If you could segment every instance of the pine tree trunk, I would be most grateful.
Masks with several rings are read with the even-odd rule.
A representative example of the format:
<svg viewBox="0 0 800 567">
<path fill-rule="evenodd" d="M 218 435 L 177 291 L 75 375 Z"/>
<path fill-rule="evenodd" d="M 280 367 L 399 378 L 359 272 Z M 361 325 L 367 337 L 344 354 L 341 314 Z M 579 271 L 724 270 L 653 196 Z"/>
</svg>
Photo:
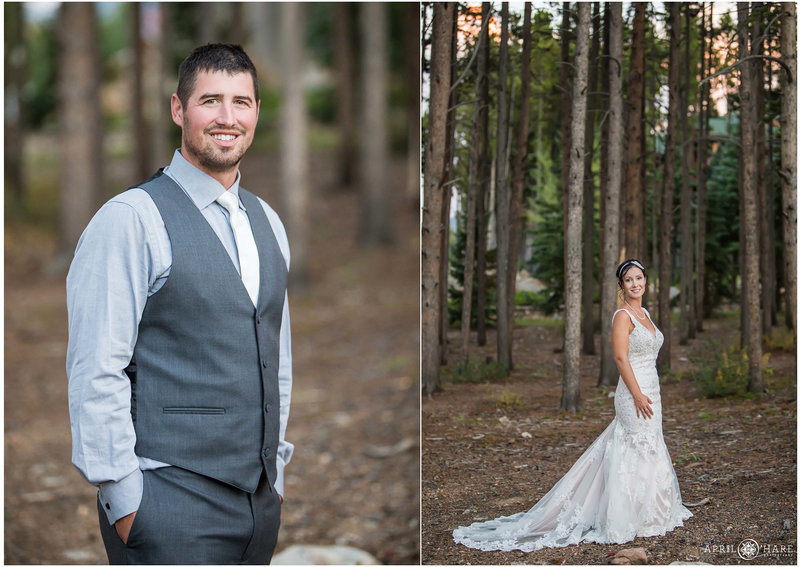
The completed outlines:
<svg viewBox="0 0 800 567">
<path fill-rule="evenodd" d="M 228 41 L 236 45 L 241 45 L 243 42 L 243 27 L 244 19 L 242 2 L 230 2 L 230 19 L 231 17 L 230 28 L 228 34 Z"/>
<path fill-rule="evenodd" d="M 169 105 L 164 105 L 161 101 L 169 100 L 172 91 L 165 89 L 175 72 L 171 67 L 172 28 L 171 15 L 172 6 L 168 3 L 157 3 L 150 8 L 157 11 L 160 25 L 150 38 L 152 54 L 151 59 L 150 83 L 148 87 L 148 99 L 152 102 L 148 105 L 149 115 L 149 121 L 151 125 L 150 164 L 155 168 L 171 161 L 173 150 L 170 143 L 170 131 L 172 127 Z M 155 105 L 152 101 L 158 101 Z"/>
<path fill-rule="evenodd" d="M 755 133 L 756 155 L 756 170 L 758 194 L 758 224 L 760 248 L 761 301 L 762 307 L 762 333 L 766 335 L 771 332 L 773 307 L 775 293 L 774 286 L 776 279 L 774 267 L 774 258 L 771 263 L 770 247 L 774 250 L 774 243 L 769 237 L 769 225 L 773 223 L 774 217 L 768 216 L 766 155 L 767 151 L 763 119 L 765 111 L 763 64 L 759 59 L 753 66 L 754 77 Z M 763 40 L 761 32 L 761 23 L 763 6 L 762 2 L 752 2 L 752 8 L 751 47 L 753 55 L 761 55 L 763 51 Z"/>
<path fill-rule="evenodd" d="M 338 2 L 333 5 L 334 14 L 333 33 L 334 48 L 333 53 L 336 90 L 336 117 L 338 134 L 337 185 L 342 188 L 350 187 L 355 181 L 356 158 L 355 95 L 355 59 L 353 43 L 352 21 L 354 16 L 352 3 L 346 2 Z"/>
<path fill-rule="evenodd" d="M 594 216 L 594 178 L 592 172 L 592 165 L 594 153 L 594 129 L 598 106 L 597 87 L 600 28 L 600 4 L 596 1 L 593 5 L 592 23 L 592 40 L 589 55 L 589 65 L 587 103 L 587 114 L 584 141 L 585 152 L 583 177 L 584 205 L 583 220 L 584 224 L 583 253 L 582 325 L 583 353 L 591 355 L 595 353 L 594 342 L 594 305 L 593 301 L 594 289 L 595 229 Z"/>
<path fill-rule="evenodd" d="M 309 207 L 308 160 L 308 143 L 307 138 L 308 122 L 303 93 L 303 76 L 305 61 L 303 35 L 304 24 L 303 7 L 300 3 L 281 3 L 282 62 L 281 83 L 281 115 L 280 122 L 281 136 L 282 192 L 287 211 L 286 224 L 288 235 L 292 244 L 292 267 L 290 274 L 291 283 L 303 290 L 308 282 L 308 256 L 307 247 Z"/>
<path fill-rule="evenodd" d="M 458 90 L 453 88 L 450 92 L 447 117 L 447 134 L 445 156 L 445 182 L 443 186 L 443 193 L 441 213 L 442 235 L 440 244 L 441 256 L 440 280 L 442 284 L 440 290 L 441 294 L 440 305 L 441 314 L 439 319 L 440 323 L 439 335 L 441 360 L 440 365 L 447 365 L 447 352 L 449 324 L 448 293 L 450 238 L 450 218 L 452 191 L 451 184 L 453 179 L 456 120 L 456 111 L 458 100 Z M 458 6 L 452 23 L 451 46 L 451 61 L 450 65 L 451 79 L 451 85 L 455 85 L 457 77 L 457 23 L 459 15 Z"/>
<path fill-rule="evenodd" d="M 388 87 L 389 83 L 388 24 L 388 4 L 374 2 L 365 2 L 360 5 L 360 32 L 363 39 L 361 84 L 360 125 L 359 177 L 362 197 L 361 243 L 368 246 L 394 243 L 395 188 L 385 179 L 388 168 Z"/>
<path fill-rule="evenodd" d="M 507 298 L 508 322 L 508 352 L 509 370 L 513 369 L 513 344 L 516 277 L 519 260 L 524 222 L 523 215 L 523 197 L 525 176 L 530 114 L 530 62 L 531 40 L 531 16 L 532 8 L 530 2 L 525 2 L 523 25 L 523 43 L 521 65 L 521 91 L 519 125 L 517 136 L 512 190 L 510 208 L 508 271 L 508 294 Z"/>
<path fill-rule="evenodd" d="M 622 181 L 622 155 L 623 117 L 621 64 L 623 55 L 622 46 L 622 3 L 610 3 L 607 20 L 609 31 L 609 53 L 611 61 L 608 67 L 609 84 L 608 151 L 607 178 L 603 195 L 603 258 L 601 298 L 601 361 L 599 385 L 613 386 L 618 382 L 619 374 L 614 360 L 611 342 L 612 317 L 616 307 L 616 297 L 618 286 L 615 272 L 619 255 L 619 238 L 620 188 Z"/>
<path fill-rule="evenodd" d="M 94 4 L 66 2 L 61 5 L 57 25 L 59 45 L 58 81 L 60 158 L 59 191 L 59 254 L 50 267 L 50 271 L 57 272 L 67 267 L 82 232 L 103 197 L 103 131 L 100 98 L 100 87 L 97 19 Z"/>
<path fill-rule="evenodd" d="M 508 295 L 509 260 L 508 253 L 510 202 L 510 192 L 507 155 L 508 145 L 508 112 L 507 93 L 508 41 L 509 18 L 508 3 L 502 2 L 502 19 L 500 53 L 498 72 L 498 115 L 496 145 L 497 173 L 496 180 L 496 202 L 495 206 L 497 245 L 497 359 L 506 369 L 510 369 L 508 331 L 509 324 Z"/>
<path fill-rule="evenodd" d="M 699 332 L 703 332 L 703 319 L 705 315 L 704 295 L 705 273 L 706 215 L 707 211 L 706 196 L 706 150 L 708 142 L 708 107 L 709 85 L 706 81 L 699 90 L 699 120 L 697 154 L 697 207 L 696 228 L 695 278 L 695 329 Z M 706 70 L 706 4 L 701 2 L 702 18 L 700 33 L 700 79 L 705 78 Z"/>
<path fill-rule="evenodd" d="M 483 82 L 479 95 L 479 102 L 483 111 L 480 116 L 480 124 L 483 142 L 480 157 L 479 177 L 480 181 L 476 198 L 477 242 L 476 275 L 476 288 L 477 298 L 476 303 L 477 337 L 478 345 L 482 346 L 486 344 L 486 260 L 487 238 L 486 201 L 489 190 L 491 178 L 491 161 L 489 151 L 489 112 L 490 100 L 488 79 L 490 47 L 491 37 L 482 44 L 479 57 L 484 59 L 487 75 Z M 491 13 L 491 4 L 487 2 L 482 2 L 482 19 L 488 21 Z"/>
<path fill-rule="evenodd" d="M 574 413 L 578 411 L 580 404 L 580 354 L 581 296 L 582 280 L 580 276 L 582 264 L 582 251 L 581 236 L 582 228 L 584 148 L 580 141 L 584 133 L 586 117 L 586 99 L 588 79 L 588 62 L 590 7 L 589 3 L 578 3 L 578 17 L 575 62 L 576 73 L 572 96 L 573 106 L 572 111 L 571 138 L 575 144 L 570 152 L 567 227 L 565 239 L 565 359 L 562 395 L 560 410 Z"/>
<path fill-rule="evenodd" d="M 694 284 L 692 280 L 692 271 L 694 266 L 693 255 L 694 245 L 692 237 L 692 211 L 693 207 L 689 171 L 689 158 L 691 151 L 691 147 L 688 124 L 689 67 L 690 63 L 689 52 L 689 21 L 688 4 L 683 4 L 685 11 L 686 32 L 684 40 L 685 55 L 680 64 L 683 77 L 680 94 L 681 161 L 680 223 L 680 296 L 679 343 L 683 345 L 687 344 L 690 337 L 694 332 L 691 313 L 692 309 L 691 290 Z"/>
<path fill-rule="evenodd" d="M 667 7 L 669 12 L 669 29 L 670 45 L 669 68 L 669 88 L 668 119 L 665 149 L 663 187 L 662 192 L 659 261 L 659 318 L 658 325 L 664 336 L 664 341 L 658 356 L 657 364 L 660 375 L 666 373 L 670 367 L 671 345 L 671 329 L 669 297 L 673 264 L 671 245 L 673 222 L 673 209 L 676 148 L 676 133 L 679 116 L 679 48 L 681 39 L 680 16 L 680 3 L 669 3 Z"/>
<path fill-rule="evenodd" d="M 441 345 L 439 340 L 441 309 L 441 285 L 447 285 L 441 279 L 441 242 L 443 231 L 441 216 L 442 202 L 444 194 L 448 104 L 451 80 L 451 57 L 453 26 L 456 5 L 445 2 L 434 3 L 433 38 L 431 56 L 430 89 L 427 144 L 425 149 L 424 202 L 422 221 L 421 270 L 422 328 L 422 385 L 424 393 L 430 396 L 441 389 L 439 370 L 441 358 Z"/>
<path fill-rule="evenodd" d="M 639 259 L 645 263 L 647 254 L 647 242 L 643 204 L 646 203 L 644 187 L 643 169 L 644 151 L 645 102 L 644 93 L 645 29 L 645 15 L 647 2 L 635 2 L 630 70 L 628 81 L 628 96 L 627 139 L 626 173 L 624 186 L 626 210 L 625 217 L 625 256 Z"/>
<path fill-rule="evenodd" d="M 404 196 L 404 201 L 413 205 L 414 210 L 418 210 L 420 195 L 420 94 L 421 90 L 420 75 L 420 60 L 418 56 L 405 56 L 404 68 L 408 85 L 407 98 L 408 144 L 406 155 L 406 186 Z M 406 54 L 417 54 L 420 48 L 420 27 L 419 6 L 412 3 L 403 5 L 404 19 L 404 47 Z"/>
<path fill-rule="evenodd" d="M 784 256 L 786 279 L 786 324 L 794 331 L 795 345 L 797 341 L 797 321 L 796 317 L 797 297 L 797 214 L 796 206 L 797 196 L 797 71 L 796 2 L 782 2 L 781 7 L 781 56 L 794 73 L 790 80 L 785 69 L 781 69 L 780 79 L 781 83 L 781 183 Z"/>
<path fill-rule="evenodd" d="M 466 224 L 466 237 L 464 267 L 464 280 L 462 300 L 461 335 L 461 361 L 466 367 L 469 357 L 469 341 L 471 328 L 472 302 L 472 295 L 474 280 L 474 270 L 475 246 L 477 222 L 476 215 L 479 180 L 481 149 L 486 142 L 482 139 L 481 114 L 487 110 L 481 105 L 481 93 L 484 86 L 483 82 L 488 82 L 487 69 L 487 61 L 483 54 L 482 44 L 488 41 L 488 14 L 482 15 L 481 28 L 477 42 L 474 48 L 478 50 L 475 95 L 476 102 L 473 113 L 467 197 Z"/>
<path fill-rule="evenodd" d="M 135 175 L 137 180 L 147 180 L 153 173 L 149 163 L 148 148 L 150 148 L 148 130 L 144 109 L 144 47 L 141 33 L 142 21 L 142 5 L 138 2 L 129 4 L 131 28 L 131 41 L 133 45 L 133 61 L 132 118 L 134 133 L 134 151 Z"/>
<path fill-rule="evenodd" d="M 748 391 L 755 393 L 763 393 L 763 383 L 761 366 L 762 350 L 762 335 L 759 278 L 759 258 L 758 179 L 756 149 L 756 130 L 758 126 L 758 118 L 755 114 L 755 95 L 757 76 L 755 66 L 760 63 L 747 61 L 741 65 L 740 99 L 741 103 L 741 152 L 743 195 L 743 216 L 745 261 L 742 271 L 742 279 L 747 282 L 741 308 L 748 311 L 748 325 L 742 330 L 749 358 L 749 378 Z M 738 2 L 739 59 L 744 60 L 750 53 L 747 43 L 748 33 L 748 2 Z"/>
<path fill-rule="evenodd" d="M 564 216 L 563 226 L 566 233 L 567 219 L 567 189 L 569 181 L 569 170 L 570 150 L 572 142 L 570 138 L 572 105 L 571 96 L 572 92 L 570 50 L 571 27 L 570 22 L 570 2 L 562 2 L 562 20 L 560 32 L 560 74 L 559 83 L 561 95 L 560 123 L 561 129 L 560 139 L 561 147 L 561 179 L 562 201 Z"/>
<path fill-rule="evenodd" d="M 768 263 L 773 268 L 774 280 L 771 285 L 772 290 L 771 326 L 776 326 L 780 324 L 778 317 L 778 307 L 781 303 L 781 289 L 785 289 L 785 276 L 783 272 L 784 263 L 774 245 L 777 241 L 776 226 L 776 213 L 775 209 L 776 199 L 776 171 L 774 159 L 774 134 L 773 127 L 774 119 L 770 118 L 766 126 L 766 152 L 767 156 L 766 175 L 766 207 L 765 216 L 772 221 L 767 223 L 767 241 L 774 244 L 767 247 Z M 768 73 L 765 84 L 766 92 L 765 96 L 766 100 L 774 100 L 773 81 L 773 61 L 767 61 L 767 68 Z M 772 37 L 767 37 L 767 56 L 774 56 L 772 49 Z"/>
</svg>

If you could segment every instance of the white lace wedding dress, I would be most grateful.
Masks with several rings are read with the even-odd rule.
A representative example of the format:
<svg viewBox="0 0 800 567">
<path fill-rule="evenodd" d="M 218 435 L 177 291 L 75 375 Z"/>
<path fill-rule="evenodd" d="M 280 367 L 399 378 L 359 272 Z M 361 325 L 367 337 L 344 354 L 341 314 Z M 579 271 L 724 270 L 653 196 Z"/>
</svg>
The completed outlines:
<svg viewBox="0 0 800 567">
<path fill-rule="evenodd" d="M 532 551 L 547 547 L 561 547 L 581 542 L 610 543 L 625 543 L 635 538 L 662 535 L 678 526 L 693 515 L 682 503 L 678 482 L 662 433 L 662 411 L 656 358 L 663 341 L 663 334 L 657 328 L 655 335 L 627 310 L 620 310 L 614 316 L 625 311 L 636 325 L 629 338 L 629 359 L 641 391 L 652 400 L 653 417 L 649 419 L 637 418 L 632 395 L 621 379 L 616 389 L 615 402 L 616 417 L 573 466 L 535 506 L 528 511 L 458 528 L 454 532 L 454 540 L 471 548 L 487 551 Z"/>
</svg>

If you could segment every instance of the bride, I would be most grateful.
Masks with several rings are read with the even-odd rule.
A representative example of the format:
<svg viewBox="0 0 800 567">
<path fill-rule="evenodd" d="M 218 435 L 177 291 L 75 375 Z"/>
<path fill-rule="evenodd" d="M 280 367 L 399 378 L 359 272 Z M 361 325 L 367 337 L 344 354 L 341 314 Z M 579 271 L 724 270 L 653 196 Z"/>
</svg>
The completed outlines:
<svg viewBox="0 0 800 567">
<path fill-rule="evenodd" d="M 656 358 L 664 337 L 641 304 L 647 281 L 645 268 L 638 260 L 630 259 L 622 263 L 616 270 L 621 298 L 613 319 L 612 342 L 614 357 L 622 379 L 617 388 L 614 402 L 616 417 L 573 466 L 537 504 L 528 511 L 458 528 L 454 532 L 454 541 L 472 548 L 487 551 L 536 550 L 547 547 L 559 547 L 585 542 L 621 544 L 639 537 L 663 535 L 693 515 L 682 503 L 679 486 L 662 433 L 662 412 Z"/>
</svg>

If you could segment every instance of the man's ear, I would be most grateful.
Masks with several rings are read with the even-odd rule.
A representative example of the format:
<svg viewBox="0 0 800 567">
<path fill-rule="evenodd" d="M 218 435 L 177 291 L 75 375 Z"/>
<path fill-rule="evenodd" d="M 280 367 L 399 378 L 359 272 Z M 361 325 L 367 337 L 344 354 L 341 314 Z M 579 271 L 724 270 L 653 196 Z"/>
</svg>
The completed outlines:
<svg viewBox="0 0 800 567">
<path fill-rule="evenodd" d="M 182 104 L 180 100 L 176 94 L 172 94 L 171 101 L 171 110 L 172 118 L 176 125 L 183 127 L 183 111 Z"/>
</svg>

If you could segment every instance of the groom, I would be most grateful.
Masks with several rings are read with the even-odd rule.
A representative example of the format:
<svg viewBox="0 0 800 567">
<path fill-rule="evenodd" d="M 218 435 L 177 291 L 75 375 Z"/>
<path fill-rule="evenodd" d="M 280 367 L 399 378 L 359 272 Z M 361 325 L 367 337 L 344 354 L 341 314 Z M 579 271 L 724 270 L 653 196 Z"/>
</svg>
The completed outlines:
<svg viewBox="0 0 800 567">
<path fill-rule="evenodd" d="M 260 107 L 256 69 L 240 46 L 214 44 L 196 48 L 179 67 L 177 92 L 171 98 L 172 119 L 182 130 L 182 141 L 169 166 L 146 181 L 110 200 L 92 219 L 79 241 L 67 280 L 69 335 L 67 366 L 74 464 L 85 478 L 97 487 L 101 531 L 110 564 L 268 564 L 277 540 L 283 489 L 283 470 L 294 448 L 284 439 L 292 384 L 289 316 L 286 287 L 289 258 L 287 236 L 277 214 L 263 201 L 240 187 L 239 163 L 252 141 Z"/>
</svg>

